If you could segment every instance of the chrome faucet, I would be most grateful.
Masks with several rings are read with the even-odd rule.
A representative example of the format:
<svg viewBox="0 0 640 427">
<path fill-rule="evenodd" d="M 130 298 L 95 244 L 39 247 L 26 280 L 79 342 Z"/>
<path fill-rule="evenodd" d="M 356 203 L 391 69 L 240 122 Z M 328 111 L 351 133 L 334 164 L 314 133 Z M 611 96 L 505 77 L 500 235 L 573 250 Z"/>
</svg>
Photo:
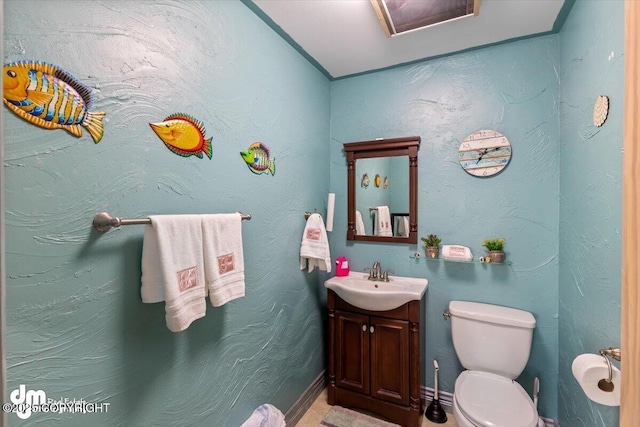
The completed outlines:
<svg viewBox="0 0 640 427">
<path fill-rule="evenodd" d="M 381 269 L 380 263 L 377 261 L 373 264 L 372 268 L 374 271 L 374 279 L 380 279 L 382 278 Z"/>
<path fill-rule="evenodd" d="M 380 277 L 381 279 L 381 270 L 379 262 L 376 261 L 371 268 L 368 267 L 364 269 L 364 271 L 369 273 L 368 280 L 377 281 Z"/>
<path fill-rule="evenodd" d="M 381 272 L 381 268 L 380 263 L 376 260 L 371 268 L 365 268 L 364 271 L 369 273 L 368 280 L 389 282 L 388 274 L 394 274 L 394 271 L 388 270 Z"/>
</svg>

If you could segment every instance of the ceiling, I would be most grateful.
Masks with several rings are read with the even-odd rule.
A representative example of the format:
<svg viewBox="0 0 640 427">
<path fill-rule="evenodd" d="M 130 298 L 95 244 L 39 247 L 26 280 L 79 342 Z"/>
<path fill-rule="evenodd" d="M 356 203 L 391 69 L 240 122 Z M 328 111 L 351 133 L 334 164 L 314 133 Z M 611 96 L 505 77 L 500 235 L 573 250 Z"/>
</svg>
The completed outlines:
<svg viewBox="0 0 640 427">
<path fill-rule="evenodd" d="M 481 0 L 479 16 L 471 16 L 387 38 L 369 0 L 248 0 L 244 2 L 328 76 L 332 79 L 390 67 L 397 65 L 519 38 L 558 31 L 575 0 Z"/>
</svg>

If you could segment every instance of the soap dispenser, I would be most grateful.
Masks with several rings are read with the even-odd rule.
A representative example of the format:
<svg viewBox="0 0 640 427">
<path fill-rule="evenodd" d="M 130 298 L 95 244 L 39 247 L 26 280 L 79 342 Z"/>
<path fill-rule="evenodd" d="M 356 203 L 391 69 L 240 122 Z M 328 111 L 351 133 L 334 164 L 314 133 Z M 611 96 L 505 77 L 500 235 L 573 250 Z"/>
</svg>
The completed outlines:
<svg viewBox="0 0 640 427">
<path fill-rule="evenodd" d="M 336 276 L 340 277 L 344 276 L 348 276 L 350 271 L 348 262 L 345 256 L 339 256 L 336 260 Z"/>
</svg>

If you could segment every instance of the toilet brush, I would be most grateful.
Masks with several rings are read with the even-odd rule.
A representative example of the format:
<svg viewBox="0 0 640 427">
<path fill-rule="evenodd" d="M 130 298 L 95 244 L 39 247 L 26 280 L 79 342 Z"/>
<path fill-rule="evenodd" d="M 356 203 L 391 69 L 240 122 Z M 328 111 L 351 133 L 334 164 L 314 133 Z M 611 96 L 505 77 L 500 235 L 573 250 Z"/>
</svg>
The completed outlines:
<svg viewBox="0 0 640 427">
<path fill-rule="evenodd" d="M 425 412 L 425 417 L 432 422 L 442 424 L 447 422 L 447 417 L 439 402 L 438 395 L 438 374 L 439 368 L 438 364 L 436 360 L 434 360 L 434 397 L 430 404 L 427 408 Z"/>
</svg>

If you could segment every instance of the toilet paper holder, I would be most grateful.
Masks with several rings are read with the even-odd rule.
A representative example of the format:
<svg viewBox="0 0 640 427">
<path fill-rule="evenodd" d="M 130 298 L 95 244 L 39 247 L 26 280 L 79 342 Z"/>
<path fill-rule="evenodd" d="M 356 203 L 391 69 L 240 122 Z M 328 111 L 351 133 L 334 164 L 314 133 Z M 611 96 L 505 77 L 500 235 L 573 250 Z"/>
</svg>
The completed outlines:
<svg viewBox="0 0 640 427">
<path fill-rule="evenodd" d="M 621 359 L 621 350 L 619 347 L 615 348 L 614 347 L 610 347 L 605 349 L 600 349 L 599 353 L 604 357 L 610 357 L 616 360 L 616 361 L 620 361 Z"/>
<path fill-rule="evenodd" d="M 612 371 L 611 362 L 608 357 L 610 357 L 618 361 L 622 360 L 621 359 L 621 352 L 620 348 L 608 347 L 610 348 L 604 348 L 599 350 L 600 355 L 604 358 L 607 363 L 608 369 L 608 378 L 601 379 L 598 383 L 598 388 L 603 391 L 608 392 L 612 392 L 614 389 L 614 385 L 612 381 Z"/>
</svg>

